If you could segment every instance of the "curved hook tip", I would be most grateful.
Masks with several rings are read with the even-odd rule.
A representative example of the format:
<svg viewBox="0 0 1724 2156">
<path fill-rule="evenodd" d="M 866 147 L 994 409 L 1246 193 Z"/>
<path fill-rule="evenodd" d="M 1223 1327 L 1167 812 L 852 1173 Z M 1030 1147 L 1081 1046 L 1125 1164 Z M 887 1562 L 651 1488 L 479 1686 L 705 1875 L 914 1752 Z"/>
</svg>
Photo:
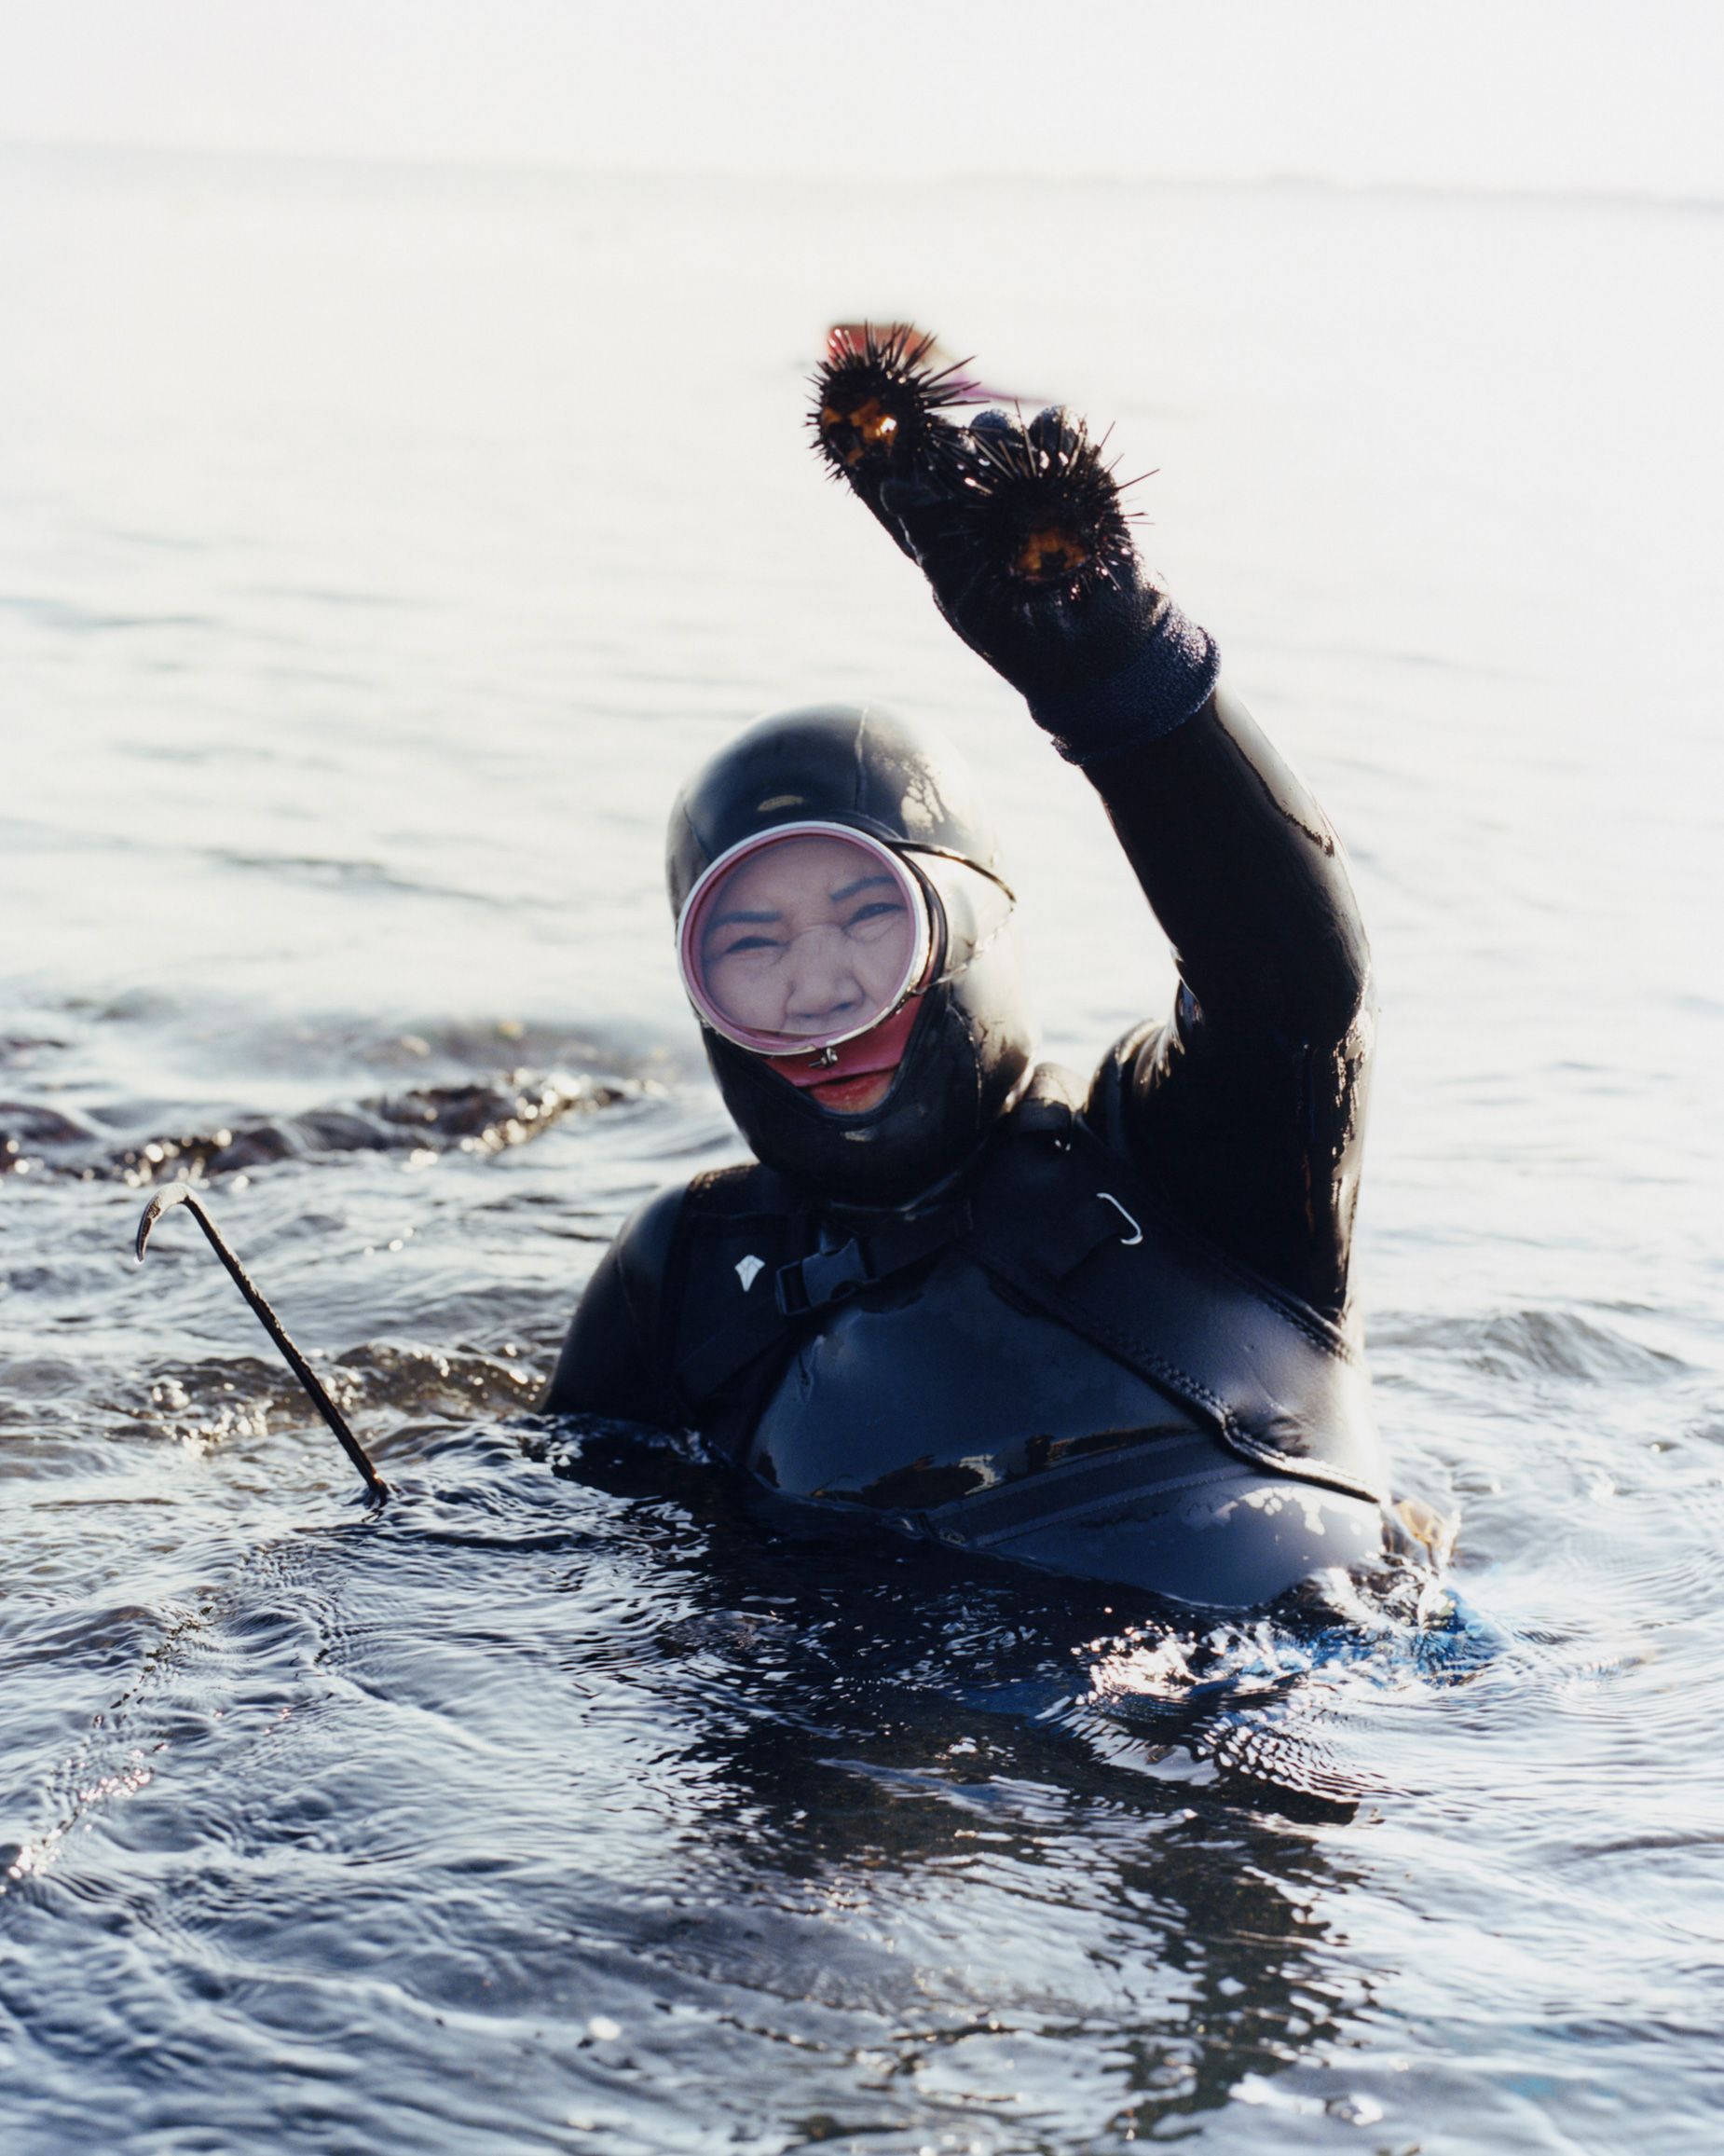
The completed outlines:
<svg viewBox="0 0 1724 2156">
<path fill-rule="evenodd" d="M 140 1264 L 144 1260 L 153 1229 L 164 1212 L 174 1205 L 191 1199 L 191 1186 L 183 1180 L 163 1187 L 153 1193 L 140 1220 L 135 1241 L 135 1257 Z"/>
</svg>

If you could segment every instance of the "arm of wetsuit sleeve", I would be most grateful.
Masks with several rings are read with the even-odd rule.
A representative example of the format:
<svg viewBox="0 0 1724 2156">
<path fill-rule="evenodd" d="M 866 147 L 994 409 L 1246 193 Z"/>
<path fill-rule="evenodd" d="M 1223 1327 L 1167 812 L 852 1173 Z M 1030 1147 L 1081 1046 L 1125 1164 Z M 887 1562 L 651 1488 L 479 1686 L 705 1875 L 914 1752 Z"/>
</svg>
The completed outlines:
<svg viewBox="0 0 1724 2156">
<path fill-rule="evenodd" d="M 1102 1118 L 1178 1209 L 1233 1252 L 1333 1316 L 1345 1309 L 1374 1014 L 1368 945 L 1342 848 L 1318 804 L 1237 699 L 1220 687 L 1188 721 L 1083 760 L 1158 923 L 1171 944 L 1182 984 L 1171 1019 L 1129 1035 L 1097 1080 Z M 1066 738 L 1083 742 L 1081 720 L 1074 707 L 1066 716 Z"/>
<path fill-rule="evenodd" d="M 1172 946 L 1182 982 L 1211 1029 L 1244 1045 L 1284 1035 L 1337 1044 L 1348 1036 L 1365 1003 L 1369 985 L 1369 947 L 1342 849 L 1321 809 L 1238 700 L 1220 686 L 1188 722 L 1090 762 L 1086 768 L 1156 918 Z"/>
<path fill-rule="evenodd" d="M 684 1421 L 663 1374 L 661 1315 L 673 1236 L 685 1193 L 679 1188 L 657 1194 L 631 1216 L 595 1270 L 568 1327 L 554 1371 L 537 1405 L 540 1413 L 581 1414 L 673 1427 Z"/>
<path fill-rule="evenodd" d="M 940 419 L 947 394 L 925 368 L 926 345 L 887 350 L 870 342 L 828 361 L 814 418 L 822 453 L 924 570 L 939 610 L 964 640 L 1026 697 L 1033 718 L 1097 787 L 1152 907 L 1173 945 L 1184 985 L 1171 1021 L 1130 1037 L 1099 1072 L 1091 1109 L 1112 1140 L 1129 1149 L 1181 1212 L 1234 1253 L 1332 1315 L 1345 1308 L 1370 1027 L 1367 948 L 1339 848 L 1320 812 L 1238 704 L 1218 689 L 1214 642 L 1180 612 L 1139 557 L 1110 473 L 1084 426 L 1055 407 L 1026 425 L 992 412 L 958 430 Z"/>
</svg>

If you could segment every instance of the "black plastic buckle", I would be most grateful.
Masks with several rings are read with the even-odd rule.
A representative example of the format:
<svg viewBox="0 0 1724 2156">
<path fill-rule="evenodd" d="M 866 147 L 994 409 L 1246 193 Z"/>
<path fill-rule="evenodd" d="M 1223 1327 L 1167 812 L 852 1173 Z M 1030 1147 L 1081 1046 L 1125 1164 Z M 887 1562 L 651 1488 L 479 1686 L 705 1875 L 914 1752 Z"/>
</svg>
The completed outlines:
<svg viewBox="0 0 1724 2156">
<path fill-rule="evenodd" d="M 775 1299 L 780 1312 L 787 1317 L 797 1317 L 844 1299 L 870 1282 L 874 1276 L 865 1249 L 854 1239 L 833 1252 L 818 1252 L 780 1268 L 775 1275 Z"/>
</svg>

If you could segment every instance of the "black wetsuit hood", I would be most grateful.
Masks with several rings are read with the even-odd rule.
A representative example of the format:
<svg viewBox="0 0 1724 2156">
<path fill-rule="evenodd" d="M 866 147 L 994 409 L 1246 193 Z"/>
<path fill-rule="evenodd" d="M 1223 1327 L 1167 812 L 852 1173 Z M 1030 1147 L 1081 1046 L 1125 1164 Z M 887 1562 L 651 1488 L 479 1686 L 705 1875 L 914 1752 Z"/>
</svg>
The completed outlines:
<svg viewBox="0 0 1724 2156">
<path fill-rule="evenodd" d="M 678 914 L 702 872 L 731 847 L 773 827 L 816 820 L 858 830 L 890 845 L 925 887 L 937 932 L 933 980 L 918 997 L 918 1013 L 891 1090 L 879 1106 L 856 1116 L 829 1113 L 755 1054 L 702 1024 L 708 1059 L 728 1109 L 759 1160 L 841 1204 L 900 1206 L 965 1166 L 1024 1087 L 1034 1060 L 1034 1034 L 1021 990 L 995 833 L 976 803 L 972 776 L 955 748 L 930 728 L 915 727 L 875 707 L 828 705 L 801 708 L 759 721 L 713 758 L 685 786 L 672 809 L 667 842 L 667 878 L 672 909 Z"/>
</svg>

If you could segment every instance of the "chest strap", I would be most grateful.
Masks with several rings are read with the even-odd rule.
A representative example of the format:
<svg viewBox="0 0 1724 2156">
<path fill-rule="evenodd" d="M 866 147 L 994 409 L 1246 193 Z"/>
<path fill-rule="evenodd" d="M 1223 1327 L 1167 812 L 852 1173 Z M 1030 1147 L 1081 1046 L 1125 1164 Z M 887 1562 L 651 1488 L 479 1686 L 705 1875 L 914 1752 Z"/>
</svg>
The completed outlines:
<svg viewBox="0 0 1724 2156">
<path fill-rule="evenodd" d="M 783 1318 L 793 1319 L 820 1311 L 943 1250 L 958 1240 L 972 1225 L 971 1208 L 965 1201 L 890 1223 L 869 1236 L 855 1236 L 835 1249 L 816 1251 L 778 1268 L 773 1298 Z"/>
<path fill-rule="evenodd" d="M 975 1192 L 974 1227 L 962 1246 L 991 1276 L 1127 1366 L 1211 1427 L 1236 1455 L 1265 1470 L 1380 1500 L 1386 1488 L 1362 1357 L 1340 1329 L 1217 1250 L 1142 1186 L 1122 1161 L 1074 1119 L 1060 1140 L 1006 1147 Z"/>
<path fill-rule="evenodd" d="M 1264 1470 L 1375 1498 L 1384 1494 L 1384 1474 L 1362 1361 L 1348 1337 L 1307 1307 L 1235 1262 L 1182 1221 L 1093 1133 L 1051 1083 L 1037 1083 L 957 1199 L 820 1249 L 817 1219 L 760 1168 L 704 1178 L 691 1189 L 670 1354 L 675 1383 L 698 1421 L 745 1442 L 795 1342 L 841 1302 L 949 1248 L 960 1249 L 1011 1295 L 1063 1325 L 1196 1416 L 1238 1457 Z"/>
<path fill-rule="evenodd" d="M 747 1211 L 719 1218 L 701 1207 L 685 1236 L 693 1257 L 687 1269 L 672 1367 L 677 1391 L 694 1408 L 731 1387 L 733 1380 L 774 1348 L 786 1348 L 812 1321 L 855 1295 L 955 1244 L 973 1224 L 970 1205 L 965 1200 L 903 1219 L 890 1219 L 872 1234 L 855 1234 L 834 1248 L 794 1251 L 815 1232 L 808 1217 Z"/>
</svg>

